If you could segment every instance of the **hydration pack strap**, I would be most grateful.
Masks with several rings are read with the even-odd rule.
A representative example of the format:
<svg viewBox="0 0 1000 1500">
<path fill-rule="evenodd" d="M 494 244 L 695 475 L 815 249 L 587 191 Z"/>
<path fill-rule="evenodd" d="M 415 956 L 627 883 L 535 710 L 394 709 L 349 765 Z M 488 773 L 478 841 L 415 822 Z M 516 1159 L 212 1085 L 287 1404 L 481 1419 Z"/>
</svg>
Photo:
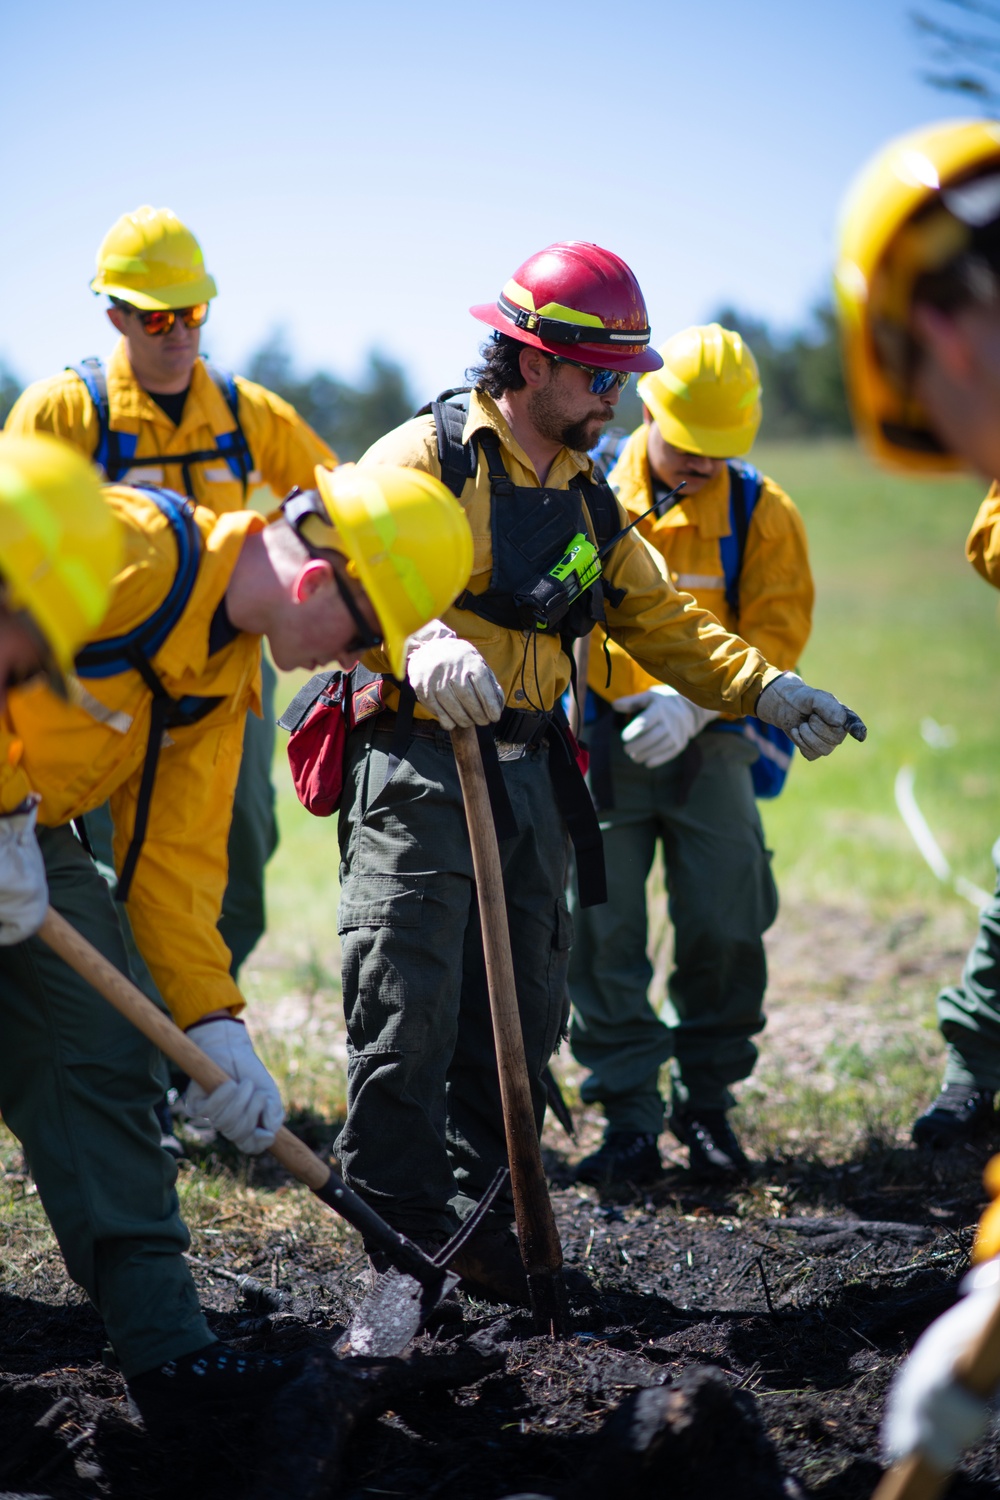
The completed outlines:
<svg viewBox="0 0 1000 1500">
<path fill-rule="evenodd" d="M 567 827 L 575 852 L 579 893 L 581 908 L 605 903 L 608 898 L 602 834 L 593 801 L 575 757 L 569 737 L 568 726 L 560 707 L 550 719 L 549 750 L 549 768 L 556 803 Z"/>
<path fill-rule="evenodd" d="M 115 898 L 117 903 L 126 903 L 148 824 L 149 811 L 161 746 L 173 700 L 163 687 L 158 676 L 139 650 L 133 647 L 131 654 L 133 668 L 140 673 L 153 695 L 150 713 L 149 734 L 138 795 L 133 833 L 119 877 Z"/>
</svg>

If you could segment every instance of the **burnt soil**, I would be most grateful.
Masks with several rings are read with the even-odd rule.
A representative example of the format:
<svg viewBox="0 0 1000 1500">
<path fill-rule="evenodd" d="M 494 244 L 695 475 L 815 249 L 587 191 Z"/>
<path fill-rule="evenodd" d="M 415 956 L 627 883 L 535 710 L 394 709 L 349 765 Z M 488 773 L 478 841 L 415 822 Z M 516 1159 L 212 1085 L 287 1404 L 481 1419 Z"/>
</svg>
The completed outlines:
<svg viewBox="0 0 1000 1500">
<path fill-rule="evenodd" d="M 617 1500 L 634 1493 L 615 1461 L 611 1415 L 638 1390 L 683 1385 L 694 1367 L 712 1367 L 771 1439 L 788 1494 L 842 1500 L 870 1495 L 878 1479 L 877 1430 L 887 1382 L 917 1335 L 953 1298 L 982 1202 L 980 1175 L 987 1147 L 934 1154 L 876 1146 L 835 1167 L 794 1158 L 758 1163 L 754 1187 L 733 1192 L 705 1186 L 673 1166 L 653 1188 L 604 1195 L 572 1186 L 562 1150 L 546 1150 L 566 1260 L 589 1273 L 599 1293 L 594 1306 L 574 1308 L 570 1336 L 560 1342 L 533 1335 L 529 1315 L 463 1299 L 465 1322 L 422 1337 L 408 1360 L 361 1372 L 369 1387 L 363 1402 L 338 1390 L 302 1430 L 212 1424 L 207 1442 L 193 1428 L 169 1449 L 158 1446 L 129 1418 L 121 1378 L 105 1359 L 102 1327 L 50 1253 L 35 1270 L 28 1295 L 0 1294 L 0 1495 L 157 1500 L 161 1497 L 296 1496 L 500 1497 L 527 1491 L 561 1499 L 614 1491 Z M 263 1241 L 238 1228 L 200 1244 L 193 1268 L 214 1332 L 243 1349 L 331 1348 L 360 1292 L 361 1251 L 354 1236 L 307 1244 L 290 1231 Z M 754 1486 L 736 1461 L 730 1479 L 689 1487 L 677 1466 L 633 1491 L 649 1497 L 782 1492 Z M 950 1493 L 959 1500 L 997 1495 L 1000 1469 L 994 1442 L 969 1453 Z M 305 1443 L 332 1448 L 343 1412 L 350 1416 L 324 1482 L 303 1487 L 292 1460 Z M 701 1450 L 726 1455 L 737 1407 L 696 1431 Z M 285 1479 L 260 1477 L 276 1462 Z M 256 1277 L 257 1287 L 240 1287 L 242 1273 Z"/>
</svg>

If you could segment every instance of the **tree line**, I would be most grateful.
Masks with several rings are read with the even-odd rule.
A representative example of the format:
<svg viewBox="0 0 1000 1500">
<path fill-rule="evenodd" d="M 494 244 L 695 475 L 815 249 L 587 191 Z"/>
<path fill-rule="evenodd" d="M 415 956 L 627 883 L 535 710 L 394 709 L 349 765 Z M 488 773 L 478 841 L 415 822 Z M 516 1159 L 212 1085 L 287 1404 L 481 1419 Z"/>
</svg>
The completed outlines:
<svg viewBox="0 0 1000 1500">
<path fill-rule="evenodd" d="M 806 439 L 849 434 L 851 429 L 842 376 L 832 307 L 824 302 L 815 309 L 807 326 L 785 335 L 763 320 L 732 307 L 720 308 L 714 320 L 739 332 L 752 350 L 760 367 L 764 396 L 763 439 Z M 388 354 L 373 349 L 360 380 L 353 384 L 326 370 L 301 371 L 296 363 L 285 332 L 277 329 L 251 357 L 242 373 L 288 400 L 344 460 L 356 459 L 378 438 L 413 415 L 418 405 L 436 392 L 427 392 L 417 399 L 405 370 Z M 0 360 L 0 423 L 23 387 L 15 373 Z M 632 381 L 620 400 L 618 424 L 630 429 L 641 421 L 641 407 Z"/>
</svg>

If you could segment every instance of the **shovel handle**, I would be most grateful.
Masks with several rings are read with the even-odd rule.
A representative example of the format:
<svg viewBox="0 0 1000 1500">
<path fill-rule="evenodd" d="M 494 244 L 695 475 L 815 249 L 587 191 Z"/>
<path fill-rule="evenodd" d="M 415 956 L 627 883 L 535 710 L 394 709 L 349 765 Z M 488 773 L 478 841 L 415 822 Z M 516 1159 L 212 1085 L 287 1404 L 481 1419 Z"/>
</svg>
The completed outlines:
<svg viewBox="0 0 1000 1500">
<path fill-rule="evenodd" d="M 492 811 L 476 731 L 472 728 L 450 731 L 466 811 L 477 890 L 515 1212 L 522 1255 L 529 1279 L 561 1277 L 562 1249 L 547 1187 L 529 1084 L 510 943 L 503 877 Z"/>
<path fill-rule="evenodd" d="M 974 1396 L 988 1401 L 1000 1384 L 1000 1305 L 999 1303 L 977 1336 L 955 1362 L 954 1373 L 956 1382 Z M 897 1462 L 884 1476 L 873 1495 L 873 1500 L 937 1500 L 945 1491 L 949 1478 L 918 1451 Z"/>
<path fill-rule="evenodd" d="M 80 933 L 50 906 L 37 934 L 48 946 L 168 1057 L 210 1094 L 230 1077 L 209 1056 Z M 442 1273 L 425 1254 L 399 1234 L 288 1129 L 282 1125 L 268 1150 L 286 1169 L 363 1234 L 368 1244 L 385 1251 L 394 1264 L 429 1287 L 440 1283 Z"/>
</svg>

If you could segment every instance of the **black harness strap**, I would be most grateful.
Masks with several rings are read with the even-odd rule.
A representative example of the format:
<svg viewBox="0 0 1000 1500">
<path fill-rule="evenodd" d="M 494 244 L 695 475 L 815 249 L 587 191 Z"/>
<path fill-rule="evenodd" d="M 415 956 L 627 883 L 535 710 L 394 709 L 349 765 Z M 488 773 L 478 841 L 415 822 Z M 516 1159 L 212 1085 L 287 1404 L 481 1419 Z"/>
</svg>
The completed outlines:
<svg viewBox="0 0 1000 1500">
<path fill-rule="evenodd" d="M 476 726 L 476 730 L 496 834 L 498 841 L 516 837 L 519 830 L 501 768 L 497 748 L 497 736 L 492 726 Z"/>
<path fill-rule="evenodd" d="M 145 837 L 160 750 L 169 715 L 174 701 L 164 688 L 158 676 L 140 650 L 134 647 L 129 653 L 131 664 L 142 677 L 153 696 L 150 712 L 150 723 L 146 751 L 137 799 L 135 819 L 132 836 L 119 877 L 115 899 L 119 904 L 127 901 L 132 881 Z"/>
<path fill-rule="evenodd" d="M 568 734 L 568 727 L 560 707 L 552 717 L 549 738 L 549 768 L 556 804 L 566 824 L 576 857 L 579 896 L 581 908 L 604 904 L 608 898 L 602 834 L 593 801 L 575 758 Z"/>
</svg>

